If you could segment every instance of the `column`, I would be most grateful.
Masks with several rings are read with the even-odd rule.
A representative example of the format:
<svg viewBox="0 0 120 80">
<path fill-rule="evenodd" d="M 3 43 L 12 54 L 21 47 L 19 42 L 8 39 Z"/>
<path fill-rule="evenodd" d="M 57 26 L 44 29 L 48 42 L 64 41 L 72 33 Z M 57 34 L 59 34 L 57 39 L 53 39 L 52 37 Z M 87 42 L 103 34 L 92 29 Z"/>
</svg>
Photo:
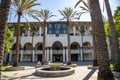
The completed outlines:
<svg viewBox="0 0 120 80">
<path fill-rule="evenodd" d="M 20 58 L 20 62 L 24 61 L 23 60 L 23 50 L 20 50 L 20 56 L 21 54 Z"/>
<path fill-rule="evenodd" d="M 51 60 L 49 58 L 49 51 L 50 49 L 48 47 L 47 52 L 47 61 Z"/>
<path fill-rule="evenodd" d="M 65 62 L 65 49 L 63 47 L 63 62 Z"/>
<path fill-rule="evenodd" d="M 81 50 L 79 49 L 78 59 L 80 62 L 81 58 Z"/>
<path fill-rule="evenodd" d="M 50 60 L 52 63 L 52 56 L 53 58 L 52 51 L 52 47 L 50 50 Z"/>
<path fill-rule="evenodd" d="M 47 25 L 46 27 L 45 31 L 46 29 L 45 34 L 47 38 Z"/>
<path fill-rule="evenodd" d="M 83 52 L 81 48 L 80 52 L 81 50 L 81 61 L 83 61 Z"/>
<path fill-rule="evenodd" d="M 32 55 L 32 62 L 36 61 L 35 60 L 35 50 L 33 50 Z"/>
<path fill-rule="evenodd" d="M 73 27 L 73 32 L 75 37 L 75 31 L 76 31 L 75 27 Z"/>
<path fill-rule="evenodd" d="M 66 62 L 68 62 L 68 49 L 66 47 Z"/>
<path fill-rule="evenodd" d="M 12 56 L 13 50 L 11 50 L 9 57 L 9 62 L 13 61 L 12 60 Z"/>
<path fill-rule="evenodd" d="M 8 53 L 4 53 L 3 61 L 6 62 L 7 54 Z"/>
<path fill-rule="evenodd" d="M 39 36 L 41 36 L 41 27 L 39 27 Z"/>
<path fill-rule="evenodd" d="M 92 53 L 92 61 L 94 57 L 94 49 L 93 48 L 91 49 Z"/>
<path fill-rule="evenodd" d="M 47 59 L 48 48 L 45 48 L 45 61 L 46 63 Z"/>
</svg>

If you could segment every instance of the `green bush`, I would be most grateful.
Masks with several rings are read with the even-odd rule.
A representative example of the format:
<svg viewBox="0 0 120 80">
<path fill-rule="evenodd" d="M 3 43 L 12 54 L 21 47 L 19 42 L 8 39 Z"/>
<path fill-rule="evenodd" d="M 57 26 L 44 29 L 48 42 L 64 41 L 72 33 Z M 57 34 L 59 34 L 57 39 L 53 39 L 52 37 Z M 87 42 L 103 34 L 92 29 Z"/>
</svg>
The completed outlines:
<svg viewBox="0 0 120 80">
<path fill-rule="evenodd" d="M 2 66 L 2 71 L 5 71 L 6 70 L 6 66 Z"/>
<path fill-rule="evenodd" d="M 112 69 L 113 70 L 115 66 L 114 64 L 110 64 L 110 69 Z"/>
</svg>

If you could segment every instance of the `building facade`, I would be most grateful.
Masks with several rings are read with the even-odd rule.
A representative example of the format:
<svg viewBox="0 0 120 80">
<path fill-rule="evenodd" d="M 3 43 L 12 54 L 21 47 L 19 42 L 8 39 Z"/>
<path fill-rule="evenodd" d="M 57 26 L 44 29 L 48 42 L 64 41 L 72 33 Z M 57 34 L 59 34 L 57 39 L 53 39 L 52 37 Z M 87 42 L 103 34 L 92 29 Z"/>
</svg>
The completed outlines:
<svg viewBox="0 0 120 80">
<path fill-rule="evenodd" d="M 46 33 L 45 32 L 46 37 L 45 46 L 45 61 L 51 60 L 49 61 L 53 62 L 67 62 L 68 60 L 68 52 L 67 45 L 68 47 L 67 36 L 67 25 L 65 21 L 49 21 L 51 22 L 47 22 Z M 71 60 L 74 61 L 92 60 L 93 58 L 93 48 L 92 35 L 91 22 L 70 22 L 70 28 L 69 26 L 70 34 L 70 48 Z M 29 28 L 26 28 L 26 29 L 24 33 L 21 33 L 20 44 L 20 49 L 19 58 L 20 62 L 29 61 L 35 62 L 36 61 L 40 61 L 42 60 L 42 56 L 43 38 L 43 23 L 41 22 L 42 23 L 35 22 L 31 22 Z M 9 61 L 14 61 L 14 57 L 16 50 L 15 52 L 16 46 L 16 35 L 15 30 L 13 34 L 14 36 L 14 42 L 12 44 L 12 48 L 11 52 L 9 56 Z M 84 26 L 85 31 L 83 35 L 80 34 L 80 30 L 79 32 L 81 26 Z M 37 30 L 33 36 L 31 30 L 33 26 L 36 27 L 37 27 Z M 15 23 L 9 23 L 12 24 L 17 24 Z M 21 24 L 25 24 L 27 23 L 23 23 Z M 82 40 L 83 37 L 83 42 Z"/>
</svg>

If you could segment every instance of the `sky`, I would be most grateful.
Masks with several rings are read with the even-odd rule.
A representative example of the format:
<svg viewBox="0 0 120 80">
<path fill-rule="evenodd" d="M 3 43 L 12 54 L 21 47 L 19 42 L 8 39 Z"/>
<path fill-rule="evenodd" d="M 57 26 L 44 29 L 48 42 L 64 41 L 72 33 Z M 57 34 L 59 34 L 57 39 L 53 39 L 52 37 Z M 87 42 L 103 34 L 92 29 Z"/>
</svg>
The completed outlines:
<svg viewBox="0 0 120 80">
<path fill-rule="evenodd" d="M 66 7 L 71 7 L 75 10 L 73 11 L 77 11 L 80 12 L 81 11 L 79 7 L 79 6 L 76 8 L 74 8 L 75 5 L 78 0 L 38 0 L 36 1 L 42 5 L 35 7 L 33 8 L 39 10 L 43 9 L 47 9 L 51 11 L 55 16 L 56 14 L 56 16 L 48 20 L 51 21 L 59 21 L 62 17 L 58 11 L 58 10 L 62 10 Z M 116 7 L 119 6 L 120 6 L 120 0 L 108 0 L 110 1 L 111 11 L 112 9 L 112 14 L 114 14 L 114 10 L 116 10 Z M 13 10 L 10 11 L 11 15 L 9 17 L 9 22 L 17 22 L 17 17 L 14 17 L 15 13 Z M 90 15 L 88 14 L 83 14 L 80 19 L 79 21 L 90 21 L 91 19 L 90 20 Z M 36 20 L 31 18 L 27 16 L 26 17 L 28 18 L 29 22 L 35 22 Z M 99 0 L 100 2 L 101 9 L 103 9 L 103 0 Z M 101 13 L 104 15 L 107 19 L 106 11 L 105 11 Z M 25 22 L 26 21 L 23 17 L 21 20 L 21 22 Z"/>
</svg>

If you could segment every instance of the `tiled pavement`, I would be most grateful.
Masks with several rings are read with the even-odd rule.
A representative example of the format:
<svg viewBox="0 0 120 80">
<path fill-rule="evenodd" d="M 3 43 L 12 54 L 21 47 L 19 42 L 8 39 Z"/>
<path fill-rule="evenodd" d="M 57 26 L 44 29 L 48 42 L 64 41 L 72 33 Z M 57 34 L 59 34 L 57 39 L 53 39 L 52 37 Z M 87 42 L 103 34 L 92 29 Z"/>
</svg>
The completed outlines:
<svg viewBox="0 0 120 80">
<path fill-rule="evenodd" d="M 19 71 L 8 71 L 2 72 L 2 79 L 5 80 L 97 80 L 97 74 L 98 70 L 93 69 L 89 69 L 87 68 L 89 64 L 90 65 L 93 63 L 90 61 L 81 62 L 77 61 L 79 62 L 74 62 L 72 63 L 76 63 L 78 66 L 73 69 L 75 69 L 75 73 L 71 75 L 62 77 L 42 77 L 33 75 L 34 71 L 35 73 L 36 68 L 34 68 L 36 64 L 37 63 L 34 63 L 30 62 L 32 63 L 28 62 L 20 63 L 20 65 L 25 66 L 25 70 Z"/>
</svg>

